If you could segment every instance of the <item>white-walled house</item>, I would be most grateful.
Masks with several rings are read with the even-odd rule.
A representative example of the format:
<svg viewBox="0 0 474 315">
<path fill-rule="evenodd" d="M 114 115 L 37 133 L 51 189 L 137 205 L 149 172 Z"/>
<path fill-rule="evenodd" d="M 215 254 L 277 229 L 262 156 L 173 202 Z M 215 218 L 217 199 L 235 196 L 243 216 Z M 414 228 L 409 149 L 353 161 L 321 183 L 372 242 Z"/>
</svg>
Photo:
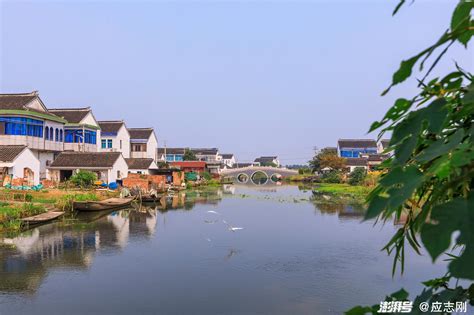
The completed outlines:
<svg viewBox="0 0 474 315">
<path fill-rule="evenodd" d="M 130 136 L 131 153 L 130 156 L 132 158 L 153 158 L 156 162 L 157 156 L 158 140 L 153 129 L 154 128 L 128 128 Z"/>
<path fill-rule="evenodd" d="M 64 150 L 64 128 L 67 121 L 48 110 L 42 101 L 37 91 L 29 93 L 0 94 L 0 145 L 22 145 L 28 147 L 34 155 L 40 162 L 40 169 L 39 178 L 43 179 L 47 177 L 47 167 L 53 160 L 55 155 Z"/>
<path fill-rule="evenodd" d="M 219 150 L 216 148 L 191 148 L 193 149 L 189 149 L 196 155 L 196 157 L 199 161 L 203 161 L 213 163 L 219 162 L 219 164 L 222 160 L 222 156 L 219 154 Z"/>
<path fill-rule="evenodd" d="M 277 156 L 262 156 L 260 157 L 255 159 L 254 162 L 261 166 L 275 165 L 276 167 L 280 167 L 280 161 L 279 161 Z"/>
<path fill-rule="evenodd" d="M 112 183 L 127 177 L 128 171 L 128 166 L 123 156 L 120 152 L 63 152 L 56 158 L 49 168 L 50 179 L 56 182 L 58 182 L 66 180 L 79 170 L 86 170 L 96 173 L 98 179 L 106 183 Z"/>
<path fill-rule="evenodd" d="M 15 179 L 22 179 L 25 185 L 31 186 L 40 184 L 40 161 L 30 149 L 23 145 L 0 145 L 0 186 Z M 7 181 L 5 177 L 9 177 Z"/>
<path fill-rule="evenodd" d="M 63 108 L 49 109 L 50 112 L 66 120 L 67 122 L 64 128 L 64 150 L 80 152 L 98 152 L 98 142 L 100 138 L 100 127 L 92 112 L 91 107 L 86 107 L 84 108 Z"/>
<path fill-rule="evenodd" d="M 222 162 L 223 164 L 232 168 L 236 162 L 234 154 L 222 154 Z"/>
<path fill-rule="evenodd" d="M 102 152 L 121 152 L 125 159 L 130 158 L 130 134 L 124 122 L 124 121 L 98 121 L 101 131 L 101 139 L 99 149 Z"/>
<path fill-rule="evenodd" d="M 153 170 L 158 170 L 158 167 L 155 161 L 151 158 L 127 158 L 126 161 L 128 166 L 129 172 L 130 173 L 142 174 L 147 175 L 153 174 Z"/>
</svg>

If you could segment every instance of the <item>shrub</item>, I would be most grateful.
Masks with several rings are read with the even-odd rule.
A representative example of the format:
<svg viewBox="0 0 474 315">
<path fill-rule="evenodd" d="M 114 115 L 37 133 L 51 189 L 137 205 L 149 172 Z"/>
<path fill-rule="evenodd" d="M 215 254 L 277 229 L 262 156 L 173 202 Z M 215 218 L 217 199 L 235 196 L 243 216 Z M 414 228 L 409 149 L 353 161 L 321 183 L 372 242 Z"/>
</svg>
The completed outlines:
<svg viewBox="0 0 474 315">
<path fill-rule="evenodd" d="M 322 182 L 325 183 L 342 183 L 343 181 L 342 173 L 336 170 L 333 170 L 329 172 L 324 174 L 323 175 L 321 179 Z"/>
<path fill-rule="evenodd" d="M 70 178 L 71 182 L 78 186 L 82 188 L 89 187 L 97 180 L 97 177 L 95 173 L 89 171 L 85 171 L 81 170 L 75 174 Z"/>
<path fill-rule="evenodd" d="M 201 175 L 204 179 L 208 181 L 212 179 L 212 176 L 209 172 L 205 171 L 206 172 L 202 172 Z"/>
<path fill-rule="evenodd" d="M 361 185 L 363 182 L 367 174 L 367 172 L 365 168 L 361 167 L 357 167 L 350 173 L 349 178 L 349 184 L 354 186 L 355 185 Z"/>
</svg>

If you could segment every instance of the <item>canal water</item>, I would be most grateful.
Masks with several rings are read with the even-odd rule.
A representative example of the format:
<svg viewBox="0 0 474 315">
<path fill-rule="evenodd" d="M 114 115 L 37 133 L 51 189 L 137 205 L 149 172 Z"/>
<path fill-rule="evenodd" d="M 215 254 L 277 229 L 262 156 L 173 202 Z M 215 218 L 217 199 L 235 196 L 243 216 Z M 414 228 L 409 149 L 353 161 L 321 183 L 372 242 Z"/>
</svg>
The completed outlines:
<svg viewBox="0 0 474 315">
<path fill-rule="evenodd" d="M 380 250 L 398 228 L 391 223 L 373 226 L 373 222 L 361 222 L 364 209 L 358 205 L 322 204 L 313 200 L 311 190 L 295 186 L 230 186 L 176 195 L 151 206 L 112 212 L 73 216 L 61 222 L 42 226 L 17 236 L 0 236 L 0 314 L 340 314 L 352 306 L 360 304 L 376 304 L 388 293 L 394 292 L 402 287 L 412 292 L 421 292 L 420 282 L 443 274 L 445 266 L 432 264 L 427 256 L 408 255 L 404 275 L 391 277 L 392 259 Z"/>
</svg>

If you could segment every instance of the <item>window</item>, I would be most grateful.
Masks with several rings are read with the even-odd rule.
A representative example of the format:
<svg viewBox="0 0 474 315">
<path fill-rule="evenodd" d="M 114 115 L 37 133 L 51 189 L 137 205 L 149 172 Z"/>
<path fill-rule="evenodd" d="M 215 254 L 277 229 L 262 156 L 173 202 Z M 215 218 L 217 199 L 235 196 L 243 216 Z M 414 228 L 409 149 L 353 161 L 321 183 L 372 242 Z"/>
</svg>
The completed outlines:
<svg viewBox="0 0 474 315">
<path fill-rule="evenodd" d="M 108 139 L 107 142 L 107 146 L 108 148 L 112 148 L 112 139 Z"/>
<path fill-rule="evenodd" d="M 21 117 L 0 117 L 0 122 L 3 128 L 4 134 L 9 135 L 20 135 L 38 137 L 43 137 L 44 122 L 39 120 L 29 118 Z"/>
<path fill-rule="evenodd" d="M 50 134 L 49 138 L 52 142 L 54 139 L 54 131 L 52 127 L 50 127 Z"/>
<path fill-rule="evenodd" d="M 59 131 L 57 127 L 55 130 L 55 141 L 58 142 L 59 140 Z"/>
<path fill-rule="evenodd" d="M 120 139 L 119 144 L 120 149 L 122 149 L 122 139 L 121 141 Z"/>
<path fill-rule="evenodd" d="M 63 142 L 63 131 L 61 128 L 60 133 L 60 142 Z"/>
<path fill-rule="evenodd" d="M 49 140 L 49 127 L 45 127 L 45 139 L 48 140 Z"/>
<path fill-rule="evenodd" d="M 101 142 L 101 148 L 104 149 L 106 148 L 106 139 L 102 139 Z"/>
<path fill-rule="evenodd" d="M 82 143 L 84 142 L 90 144 L 96 144 L 96 140 L 97 134 L 95 131 L 85 130 L 85 136 L 83 136 L 83 132 L 82 129 L 78 129 L 80 130 L 66 130 L 65 133 L 65 142 L 68 143 Z"/>
</svg>

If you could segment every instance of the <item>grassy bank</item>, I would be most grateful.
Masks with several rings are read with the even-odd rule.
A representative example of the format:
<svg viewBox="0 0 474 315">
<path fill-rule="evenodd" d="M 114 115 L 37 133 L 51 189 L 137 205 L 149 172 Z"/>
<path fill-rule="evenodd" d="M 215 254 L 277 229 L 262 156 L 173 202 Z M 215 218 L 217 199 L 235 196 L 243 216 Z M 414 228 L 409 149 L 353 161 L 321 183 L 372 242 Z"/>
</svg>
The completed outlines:
<svg viewBox="0 0 474 315">
<path fill-rule="evenodd" d="M 366 198 L 372 189 L 374 187 L 358 186 L 354 186 L 347 184 L 318 183 L 314 185 L 313 190 L 316 196 L 320 196 L 320 197 L 329 201 L 347 201 L 351 202 L 364 203 Z"/>
<path fill-rule="evenodd" d="M 47 211 L 45 207 L 41 205 L 29 203 L 12 203 L 0 202 L 0 232 L 4 232 L 17 231 L 21 229 L 21 218 L 23 218 L 43 213 Z"/>
</svg>

